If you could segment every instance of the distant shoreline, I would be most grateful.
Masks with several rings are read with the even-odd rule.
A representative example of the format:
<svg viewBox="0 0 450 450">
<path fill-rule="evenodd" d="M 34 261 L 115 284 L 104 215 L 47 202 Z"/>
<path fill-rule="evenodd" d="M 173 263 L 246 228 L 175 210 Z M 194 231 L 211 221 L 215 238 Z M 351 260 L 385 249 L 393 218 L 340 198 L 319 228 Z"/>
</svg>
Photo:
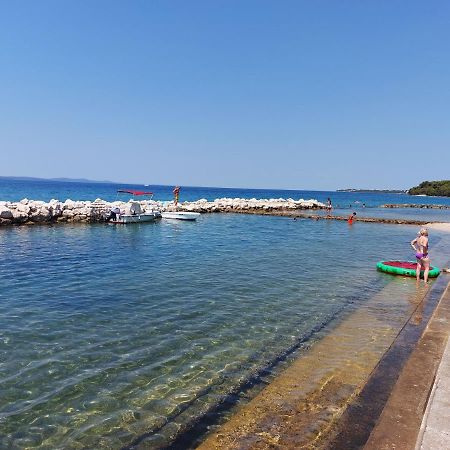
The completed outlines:
<svg viewBox="0 0 450 450">
<path fill-rule="evenodd" d="M 331 189 L 319 189 L 291 188 L 253 187 L 219 186 L 209 186 L 185 185 L 179 184 L 183 187 L 190 188 L 228 189 L 232 190 L 273 191 L 296 191 L 301 192 L 305 191 L 310 192 L 327 192 L 331 194 L 335 192 L 375 193 L 388 193 L 407 194 L 408 190 L 394 190 L 372 189 L 339 189 L 335 190 Z M 94 180 L 82 178 L 72 178 L 60 177 L 48 178 L 25 176 L 4 176 L 0 175 L 0 180 L 19 181 L 57 182 L 78 183 L 108 184 L 121 185 L 146 186 L 163 186 L 168 187 L 176 185 L 174 184 L 164 184 L 154 183 L 147 184 L 136 182 L 123 182 L 107 180 Z"/>
<path fill-rule="evenodd" d="M 345 192 L 366 193 L 380 193 L 399 194 L 408 194 L 408 190 L 393 190 L 373 189 L 337 189 L 336 192 Z"/>
<path fill-rule="evenodd" d="M 24 181 L 44 181 L 63 182 L 86 183 L 121 184 L 112 181 L 104 180 L 99 181 L 97 180 L 93 180 L 81 178 L 80 179 L 64 178 L 65 177 L 57 178 L 41 178 L 37 177 L 15 176 L 0 176 L 0 180 Z"/>
</svg>

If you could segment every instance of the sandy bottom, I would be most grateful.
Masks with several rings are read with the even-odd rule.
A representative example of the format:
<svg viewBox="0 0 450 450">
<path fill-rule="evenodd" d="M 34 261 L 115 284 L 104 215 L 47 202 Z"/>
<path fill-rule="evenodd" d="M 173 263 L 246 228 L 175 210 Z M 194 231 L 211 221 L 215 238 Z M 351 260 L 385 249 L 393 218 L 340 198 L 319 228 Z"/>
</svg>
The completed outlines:
<svg viewBox="0 0 450 450">
<path fill-rule="evenodd" d="M 298 359 L 248 404 L 244 406 L 227 422 L 215 431 L 200 445 L 199 450 L 217 450 L 316 449 L 326 448 L 342 414 L 362 389 L 370 375 L 384 354 L 413 314 L 415 323 L 419 325 L 422 319 L 421 308 L 427 290 L 425 286 L 416 290 L 403 278 L 396 278 L 385 288 L 341 322 L 331 333 L 313 345 L 309 351 Z"/>
</svg>

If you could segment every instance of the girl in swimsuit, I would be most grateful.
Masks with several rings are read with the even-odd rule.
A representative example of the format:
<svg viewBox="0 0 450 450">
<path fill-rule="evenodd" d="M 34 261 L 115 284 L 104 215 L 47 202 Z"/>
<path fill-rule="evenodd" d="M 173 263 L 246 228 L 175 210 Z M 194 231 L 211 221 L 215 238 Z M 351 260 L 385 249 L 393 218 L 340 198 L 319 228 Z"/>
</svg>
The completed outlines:
<svg viewBox="0 0 450 450">
<path fill-rule="evenodd" d="M 411 245 L 414 249 L 416 253 L 417 264 L 416 275 L 418 281 L 420 278 L 420 273 L 423 266 L 424 272 L 424 278 L 425 284 L 428 280 L 428 276 L 430 265 L 430 260 L 428 254 L 428 229 L 422 228 L 419 233 L 417 237 L 412 241 L 411 240 Z"/>
</svg>

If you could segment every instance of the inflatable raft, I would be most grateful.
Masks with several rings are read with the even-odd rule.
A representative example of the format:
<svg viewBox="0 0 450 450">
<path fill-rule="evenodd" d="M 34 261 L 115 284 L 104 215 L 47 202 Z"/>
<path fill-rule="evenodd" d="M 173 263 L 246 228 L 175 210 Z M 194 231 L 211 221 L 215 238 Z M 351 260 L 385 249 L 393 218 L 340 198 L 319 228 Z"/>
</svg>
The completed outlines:
<svg viewBox="0 0 450 450">
<path fill-rule="evenodd" d="M 399 275 L 415 277 L 416 273 L 417 263 L 410 261 L 381 261 L 377 263 L 377 269 L 384 272 L 396 275 Z M 440 269 L 434 266 L 430 266 L 429 275 L 427 275 L 431 278 L 436 277 L 440 274 Z M 424 271 L 421 269 L 421 276 L 423 276 Z"/>
</svg>

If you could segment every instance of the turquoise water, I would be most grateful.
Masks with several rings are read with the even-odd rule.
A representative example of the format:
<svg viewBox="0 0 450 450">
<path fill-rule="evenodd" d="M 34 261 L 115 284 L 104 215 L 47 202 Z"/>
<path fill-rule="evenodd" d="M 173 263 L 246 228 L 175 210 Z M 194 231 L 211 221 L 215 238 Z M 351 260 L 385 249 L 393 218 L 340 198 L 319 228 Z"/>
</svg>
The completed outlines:
<svg viewBox="0 0 450 450">
<path fill-rule="evenodd" d="M 399 219 L 423 221 L 436 222 L 450 222 L 450 209 L 438 209 L 406 208 L 384 208 L 368 207 L 364 208 L 359 205 L 356 205 L 351 208 L 336 208 L 333 210 L 333 214 L 339 216 L 347 216 L 355 212 L 357 213 L 357 217 L 380 218 L 387 219 Z M 319 210 L 314 212 L 307 211 L 307 214 L 327 215 L 324 210 Z"/>
<path fill-rule="evenodd" d="M 193 223 L 163 222 L 123 227 L 104 225 L 77 225 L 6 227 L 0 229 L 0 276 L 2 280 L 0 291 L 0 448 L 76 449 L 81 448 L 122 448 L 145 434 L 145 448 L 159 448 L 169 444 L 191 421 L 222 400 L 258 371 L 304 339 L 315 340 L 315 330 L 367 299 L 392 279 L 374 270 L 375 262 L 386 257 L 411 258 L 409 242 L 415 235 L 417 228 L 411 227 L 300 220 L 284 218 L 236 215 L 205 215 Z"/>
</svg>

